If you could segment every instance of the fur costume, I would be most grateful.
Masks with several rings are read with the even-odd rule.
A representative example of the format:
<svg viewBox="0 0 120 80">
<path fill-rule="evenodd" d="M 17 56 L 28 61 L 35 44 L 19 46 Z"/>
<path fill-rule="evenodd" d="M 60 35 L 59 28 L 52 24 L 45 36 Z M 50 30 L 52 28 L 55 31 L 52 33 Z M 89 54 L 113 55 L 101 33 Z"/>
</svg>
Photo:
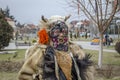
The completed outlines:
<svg viewBox="0 0 120 80">
<path fill-rule="evenodd" d="M 21 80 L 94 80 L 94 67 L 92 66 L 92 62 L 90 59 L 91 55 L 87 54 L 85 54 L 79 45 L 73 43 L 69 40 L 68 33 L 68 26 L 66 23 L 67 20 L 70 16 L 63 17 L 59 16 L 54 16 L 49 19 L 44 18 L 44 16 L 42 16 L 41 25 L 41 31 L 38 33 L 39 39 L 38 43 L 29 48 L 26 52 L 25 57 L 25 61 L 23 65 L 18 74 L 18 79 Z"/>
</svg>

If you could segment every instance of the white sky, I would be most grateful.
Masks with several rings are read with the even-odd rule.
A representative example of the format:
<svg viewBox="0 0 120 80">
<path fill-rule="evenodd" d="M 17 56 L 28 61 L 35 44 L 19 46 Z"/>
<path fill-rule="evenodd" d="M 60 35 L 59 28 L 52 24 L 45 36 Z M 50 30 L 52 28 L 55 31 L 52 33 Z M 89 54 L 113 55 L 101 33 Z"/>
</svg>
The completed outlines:
<svg viewBox="0 0 120 80">
<path fill-rule="evenodd" d="M 21 23 L 29 23 L 38 24 L 41 18 L 41 15 L 43 15 L 48 18 L 51 16 L 56 15 L 67 16 L 65 15 L 71 14 L 72 11 L 70 11 L 66 8 L 68 8 L 68 5 L 65 5 L 68 3 L 64 2 L 67 0 L 0 0 L 0 8 L 6 9 L 5 8 L 8 6 L 10 9 L 10 14 L 14 16 L 17 21 Z"/>
</svg>

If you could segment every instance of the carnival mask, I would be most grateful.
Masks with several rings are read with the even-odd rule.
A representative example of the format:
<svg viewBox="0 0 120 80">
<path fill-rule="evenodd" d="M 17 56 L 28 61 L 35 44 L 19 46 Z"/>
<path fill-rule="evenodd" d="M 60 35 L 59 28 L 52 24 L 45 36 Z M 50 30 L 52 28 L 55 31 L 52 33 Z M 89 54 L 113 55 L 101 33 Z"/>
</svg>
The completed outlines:
<svg viewBox="0 0 120 80">
<path fill-rule="evenodd" d="M 57 21 L 55 22 L 49 26 L 52 27 L 50 31 L 49 35 L 53 43 L 53 47 L 56 49 L 62 51 L 60 50 L 64 51 L 68 51 L 68 26 L 64 23 L 66 22 L 61 21 Z"/>
</svg>

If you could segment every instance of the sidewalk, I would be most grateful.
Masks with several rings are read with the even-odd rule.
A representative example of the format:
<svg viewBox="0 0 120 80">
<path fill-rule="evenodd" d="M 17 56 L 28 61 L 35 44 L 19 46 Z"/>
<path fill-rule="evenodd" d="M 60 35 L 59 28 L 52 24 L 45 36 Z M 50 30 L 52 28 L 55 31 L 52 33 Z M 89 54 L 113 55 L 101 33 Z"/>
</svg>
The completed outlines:
<svg viewBox="0 0 120 80">
<path fill-rule="evenodd" d="M 82 45 L 80 46 L 84 49 L 95 50 L 99 50 L 99 45 L 91 45 L 91 42 L 79 41 L 75 41 L 73 42 L 79 45 Z M 110 52 L 117 52 L 115 50 L 105 49 L 103 49 L 103 51 Z"/>
<path fill-rule="evenodd" d="M 4 48 L 7 49 L 26 49 L 30 47 L 31 46 L 16 46 L 15 43 L 9 43 L 9 46 Z"/>
<path fill-rule="evenodd" d="M 84 49 L 95 50 L 99 50 L 99 45 L 91 45 L 91 42 L 79 41 L 75 41 L 73 42 L 79 45 L 82 45 L 80 46 Z M 7 49 L 26 49 L 30 47 L 31 46 L 16 46 L 15 43 L 10 43 L 8 47 L 4 48 Z M 117 52 L 115 50 L 105 49 L 103 49 L 103 51 L 110 52 Z"/>
</svg>

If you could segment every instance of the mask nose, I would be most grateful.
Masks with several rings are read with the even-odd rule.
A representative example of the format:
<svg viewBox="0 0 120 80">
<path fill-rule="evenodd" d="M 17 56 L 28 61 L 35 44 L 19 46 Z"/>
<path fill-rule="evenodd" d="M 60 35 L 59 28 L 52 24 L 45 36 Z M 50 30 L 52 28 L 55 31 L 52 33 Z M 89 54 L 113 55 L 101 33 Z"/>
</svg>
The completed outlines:
<svg viewBox="0 0 120 80">
<path fill-rule="evenodd" d="M 59 43 L 64 43 L 64 37 L 62 36 L 64 36 L 62 32 L 58 34 L 60 35 L 59 36 L 58 39 Z"/>
<path fill-rule="evenodd" d="M 62 31 L 59 35 L 61 38 L 63 35 Z"/>
</svg>

